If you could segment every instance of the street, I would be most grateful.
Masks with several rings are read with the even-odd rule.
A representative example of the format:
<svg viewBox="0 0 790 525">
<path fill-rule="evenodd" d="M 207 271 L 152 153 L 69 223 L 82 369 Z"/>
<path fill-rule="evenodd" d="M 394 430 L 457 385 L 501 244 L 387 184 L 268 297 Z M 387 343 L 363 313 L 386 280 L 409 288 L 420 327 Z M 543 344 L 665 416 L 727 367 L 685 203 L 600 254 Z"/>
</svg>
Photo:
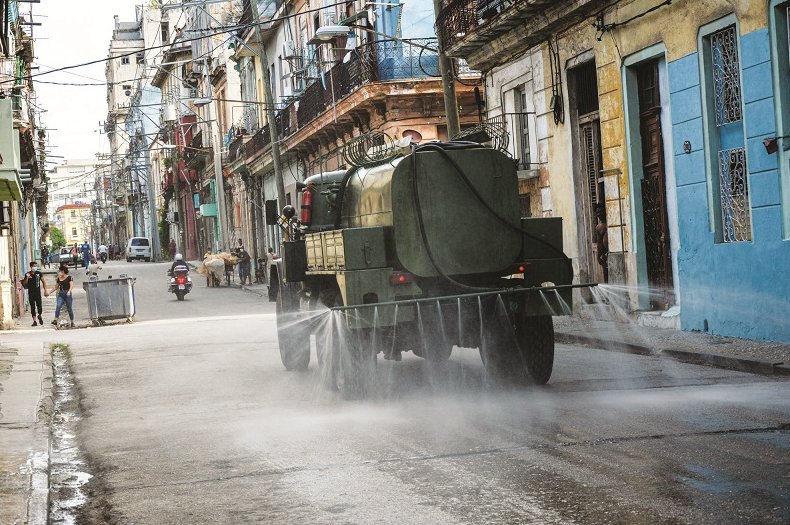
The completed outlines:
<svg viewBox="0 0 790 525">
<path fill-rule="evenodd" d="M 513 391 L 484 386 L 478 350 L 456 348 L 448 364 L 429 370 L 424 360 L 407 353 L 399 364 L 378 358 L 378 394 L 366 401 L 346 401 L 319 386 L 314 360 L 306 373 L 284 371 L 278 354 L 273 303 L 234 288 L 206 288 L 204 279 L 193 272 L 195 287 L 183 303 L 166 292 L 166 264 L 110 262 L 102 273 L 135 275 L 138 316 L 133 324 L 59 331 L 31 328 L 2 336 L 5 345 L 68 344 L 68 353 L 55 352 L 56 374 L 73 374 L 72 393 L 78 397 L 74 443 L 90 481 L 80 489 L 86 500 L 70 512 L 52 513 L 54 523 L 336 523 L 787 523 L 790 518 L 790 383 L 786 380 L 675 362 L 656 356 L 643 356 L 558 344 L 554 376 L 547 387 Z M 56 486 L 50 508 L 64 508 Z M 76 301 L 84 313 L 84 295 Z"/>
</svg>

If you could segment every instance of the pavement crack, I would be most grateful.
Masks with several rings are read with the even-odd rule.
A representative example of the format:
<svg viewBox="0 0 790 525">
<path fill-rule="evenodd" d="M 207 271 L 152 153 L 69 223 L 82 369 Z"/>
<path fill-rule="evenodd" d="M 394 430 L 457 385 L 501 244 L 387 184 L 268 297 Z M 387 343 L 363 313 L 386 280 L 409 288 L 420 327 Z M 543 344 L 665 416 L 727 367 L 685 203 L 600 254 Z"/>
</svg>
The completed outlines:
<svg viewBox="0 0 790 525">
<path fill-rule="evenodd" d="M 180 486 L 222 482 L 240 479 L 278 476 L 306 472 L 322 472 L 364 466 L 383 465 L 397 463 L 420 462 L 508 453 L 524 450 L 537 450 L 556 449 L 568 447 L 587 447 L 620 443 L 692 437 L 747 434 L 790 431 L 790 422 L 768 427 L 757 427 L 655 434 L 635 436 L 624 436 L 598 439 L 560 442 L 552 444 L 544 443 L 540 444 L 528 443 L 503 447 L 404 457 L 383 458 L 346 463 L 253 470 L 245 473 L 187 480 L 181 480 L 159 483 L 118 486 L 113 487 L 114 491 L 132 491 L 174 486 Z"/>
</svg>

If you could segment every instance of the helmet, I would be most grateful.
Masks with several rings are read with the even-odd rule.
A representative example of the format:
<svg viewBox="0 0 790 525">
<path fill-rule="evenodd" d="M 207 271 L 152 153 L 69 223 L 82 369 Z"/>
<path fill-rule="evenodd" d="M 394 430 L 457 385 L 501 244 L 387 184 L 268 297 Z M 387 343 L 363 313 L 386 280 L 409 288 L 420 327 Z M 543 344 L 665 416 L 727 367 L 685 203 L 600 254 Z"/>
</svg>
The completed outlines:
<svg viewBox="0 0 790 525">
<path fill-rule="evenodd" d="M 178 261 L 183 261 L 183 255 L 181 253 L 177 253 L 175 256 L 175 260 Z"/>
</svg>

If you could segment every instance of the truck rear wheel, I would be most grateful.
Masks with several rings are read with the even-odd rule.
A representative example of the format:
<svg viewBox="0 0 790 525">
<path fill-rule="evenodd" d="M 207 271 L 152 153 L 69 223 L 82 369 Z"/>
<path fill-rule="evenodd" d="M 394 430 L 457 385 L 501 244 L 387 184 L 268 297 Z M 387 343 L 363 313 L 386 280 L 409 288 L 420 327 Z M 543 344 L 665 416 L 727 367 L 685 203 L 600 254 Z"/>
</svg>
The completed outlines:
<svg viewBox="0 0 790 525">
<path fill-rule="evenodd" d="M 287 370 L 304 370 L 308 368 L 310 357 L 310 336 L 311 328 L 309 318 L 300 315 L 298 298 L 285 286 L 280 284 L 276 305 L 276 315 L 278 342 L 281 360 Z"/>
<path fill-rule="evenodd" d="M 368 397 L 375 379 L 377 349 L 373 348 L 372 332 L 368 329 L 349 329 L 346 325 L 346 317 L 341 313 L 339 319 L 331 319 L 325 333 L 316 333 L 316 353 L 322 382 L 326 388 L 339 391 L 345 399 L 358 399 Z M 328 308 L 343 306 L 342 296 L 339 289 L 321 289 L 320 302 Z"/>
<path fill-rule="evenodd" d="M 554 351 L 554 330 L 551 316 L 544 315 L 535 317 L 518 316 L 509 327 L 504 319 L 490 319 L 486 324 L 481 349 L 481 355 L 487 374 L 497 381 L 519 385 L 543 385 L 548 382 L 553 371 Z"/>
<path fill-rule="evenodd" d="M 547 315 L 531 317 L 525 317 L 516 329 L 516 337 L 519 348 L 519 357 L 518 361 L 522 366 L 522 372 L 519 377 L 522 381 L 538 385 L 545 385 L 550 379 L 553 369 L 555 342 L 552 316 Z"/>
<path fill-rule="evenodd" d="M 348 340 L 342 342 L 337 348 L 337 365 L 336 387 L 345 399 L 364 399 L 370 394 L 374 383 L 376 370 L 376 351 L 372 346 L 371 335 L 368 329 L 349 331 Z"/>
</svg>

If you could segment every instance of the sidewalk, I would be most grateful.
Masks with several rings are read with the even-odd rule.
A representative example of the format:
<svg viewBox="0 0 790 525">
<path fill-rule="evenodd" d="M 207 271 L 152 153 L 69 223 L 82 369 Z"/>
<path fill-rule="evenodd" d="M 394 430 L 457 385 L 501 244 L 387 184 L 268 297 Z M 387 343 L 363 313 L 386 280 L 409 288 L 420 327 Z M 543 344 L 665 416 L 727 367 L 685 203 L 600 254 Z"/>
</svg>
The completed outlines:
<svg viewBox="0 0 790 525">
<path fill-rule="evenodd" d="M 701 333 L 639 326 L 634 323 L 609 320 L 593 320 L 573 317 L 554 317 L 556 341 L 564 343 L 583 344 L 611 350 L 648 355 L 657 354 L 681 361 L 768 375 L 790 376 L 790 344 L 757 341 L 712 335 Z"/>
<path fill-rule="evenodd" d="M 48 348 L 40 343 L 18 343 L 12 348 L 0 345 L 0 523 L 7 524 L 27 523 L 46 524 L 48 519 L 49 489 L 49 425 L 52 414 L 52 370 Z"/>
</svg>

